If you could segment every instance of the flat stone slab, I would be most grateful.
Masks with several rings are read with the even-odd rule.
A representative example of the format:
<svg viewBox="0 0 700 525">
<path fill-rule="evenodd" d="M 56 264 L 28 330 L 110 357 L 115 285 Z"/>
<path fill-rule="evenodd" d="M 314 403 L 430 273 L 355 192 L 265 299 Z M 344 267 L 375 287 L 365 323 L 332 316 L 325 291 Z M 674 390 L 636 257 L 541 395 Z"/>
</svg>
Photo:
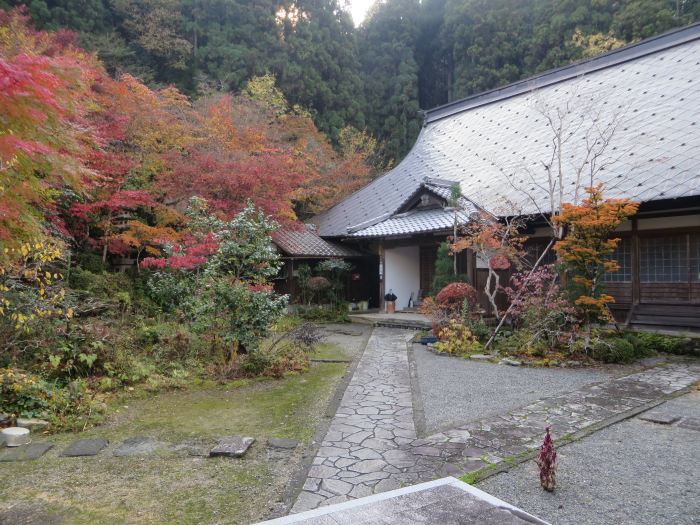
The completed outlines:
<svg viewBox="0 0 700 525">
<path fill-rule="evenodd" d="M 16 426 L 29 429 L 31 433 L 42 430 L 48 428 L 49 422 L 41 419 L 29 418 L 18 418 L 16 422 Z"/>
<path fill-rule="evenodd" d="M 37 442 L 22 446 L 3 449 L 0 453 L 0 462 L 8 462 L 30 460 L 34 460 L 40 457 L 53 447 L 51 443 Z"/>
<path fill-rule="evenodd" d="M 83 440 L 79 440 L 72 443 L 61 453 L 61 456 L 66 457 L 72 457 L 95 456 L 109 444 L 108 440 L 100 439 L 85 439 Z"/>
<path fill-rule="evenodd" d="M 320 508 L 264 522 L 258 525 L 285 525 L 294 524 L 317 525 L 360 524 L 387 524 L 416 525 L 420 524 L 465 525 L 471 524 L 488 525 L 549 525 L 545 522 L 509 504 L 452 477 L 447 477 L 433 481 L 340 503 L 328 505 Z M 310 493 L 304 493 L 309 497 L 315 496 Z"/>
<path fill-rule="evenodd" d="M 674 423 L 680 419 L 680 417 L 675 415 L 657 412 L 649 412 L 638 416 L 639 419 L 650 422 L 665 425 L 669 425 Z"/>
<path fill-rule="evenodd" d="M 113 455 L 118 457 L 141 456 L 148 456 L 154 454 L 159 447 L 159 442 L 155 439 L 151 437 L 136 436 L 127 439 L 113 451 Z"/>
<path fill-rule="evenodd" d="M 220 439 L 218 445 L 211 449 L 209 455 L 211 457 L 217 457 L 221 456 L 228 457 L 239 458 L 244 456 L 250 447 L 255 441 L 255 439 L 251 437 L 235 436 L 229 436 Z"/>
<path fill-rule="evenodd" d="M 678 426 L 682 428 L 693 430 L 700 431 L 700 418 L 687 417 L 682 419 Z"/>
<path fill-rule="evenodd" d="M 469 359 L 478 360 L 489 360 L 494 358 L 497 356 L 490 354 L 472 354 Z"/>
<path fill-rule="evenodd" d="M 298 445 L 298 441 L 290 439 L 280 438 L 270 438 L 268 441 L 268 446 L 273 448 L 282 449 L 295 449 Z"/>
</svg>

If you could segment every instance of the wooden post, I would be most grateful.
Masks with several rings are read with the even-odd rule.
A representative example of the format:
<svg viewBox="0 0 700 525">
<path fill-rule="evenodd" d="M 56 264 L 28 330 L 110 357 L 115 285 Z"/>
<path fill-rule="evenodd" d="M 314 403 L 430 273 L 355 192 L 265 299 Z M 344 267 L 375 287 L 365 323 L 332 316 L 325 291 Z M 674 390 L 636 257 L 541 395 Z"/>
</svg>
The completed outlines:
<svg viewBox="0 0 700 525">
<path fill-rule="evenodd" d="M 631 247 L 632 283 L 632 310 L 640 301 L 640 245 L 638 231 L 638 221 L 636 217 L 631 218 L 632 224 L 632 243 Z"/>
<path fill-rule="evenodd" d="M 384 244 L 380 241 L 378 246 L 379 262 L 379 270 L 380 274 L 379 279 L 379 309 L 380 313 L 384 311 L 385 307 L 385 302 L 384 297 L 385 293 L 385 284 L 386 274 Z"/>
</svg>

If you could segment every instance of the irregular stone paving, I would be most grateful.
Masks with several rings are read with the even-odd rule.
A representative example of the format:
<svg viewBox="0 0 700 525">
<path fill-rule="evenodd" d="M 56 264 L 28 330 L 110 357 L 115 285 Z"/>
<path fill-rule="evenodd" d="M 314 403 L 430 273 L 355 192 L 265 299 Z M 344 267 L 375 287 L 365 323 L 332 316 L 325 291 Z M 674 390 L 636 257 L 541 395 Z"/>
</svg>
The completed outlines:
<svg viewBox="0 0 700 525">
<path fill-rule="evenodd" d="M 412 331 L 376 327 L 368 341 L 365 351 L 349 384 L 310 469 L 302 491 L 291 511 L 296 512 L 397 488 L 402 484 L 404 471 L 417 463 L 413 456 L 399 448 L 414 442 L 417 436 L 414 425 L 407 348 L 408 341 L 416 334 Z"/>
<path fill-rule="evenodd" d="M 414 441 L 407 447 L 408 451 L 429 450 L 434 454 L 433 475 L 460 475 L 483 468 L 489 463 L 499 463 L 506 458 L 538 447 L 542 440 L 544 427 L 550 425 L 555 438 L 572 434 L 648 404 L 691 386 L 700 379 L 700 365 L 692 363 L 676 363 L 650 369 L 634 374 L 587 386 L 579 390 L 541 400 L 509 413 L 468 424 L 449 431 L 439 433 Z"/>
<path fill-rule="evenodd" d="M 414 428 L 406 343 L 414 333 L 403 330 L 376 328 L 309 471 L 307 480 L 291 512 L 299 512 L 449 475 L 461 475 L 501 462 L 506 458 L 538 447 L 542 439 L 544 427 L 550 425 L 555 438 L 580 431 L 687 388 L 700 379 L 700 366 L 692 363 L 675 363 L 585 387 L 576 391 L 541 400 L 514 411 L 418 439 Z"/>
</svg>

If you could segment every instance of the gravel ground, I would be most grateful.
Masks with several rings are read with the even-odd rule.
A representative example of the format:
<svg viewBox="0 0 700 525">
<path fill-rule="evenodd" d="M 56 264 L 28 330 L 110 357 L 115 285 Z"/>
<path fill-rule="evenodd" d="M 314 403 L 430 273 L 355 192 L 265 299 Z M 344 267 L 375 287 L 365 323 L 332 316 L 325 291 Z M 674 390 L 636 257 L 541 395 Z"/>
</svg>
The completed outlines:
<svg viewBox="0 0 700 525">
<path fill-rule="evenodd" d="M 611 374 L 594 370 L 515 367 L 436 355 L 416 343 L 413 348 L 425 419 L 426 430 L 430 432 L 453 427 L 475 420 L 500 414 L 526 405 L 536 400 L 579 389 L 585 385 L 606 380 Z"/>
<path fill-rule="evenodd" d="M 479 483 L 479 488 L 556 525 L 621 524 L 649 525 L 670 524 L 679 525 L 700 523 L 700 487 L 698 483 L 697 468 L 700 463 L 700 431 L 682 427 L 691 421 L 664 425 L 645 421 L 637 417 L 607 428 L 558 450 L 558 469 L 557 490 L 553 495 L 540 489 L 535 464 L 531 461 Z M 665 403 L 649 412 L 661 413 L 695 419 L 695 425 L 700 425 L 700 392 L 696 391 Z"/>
</svg>

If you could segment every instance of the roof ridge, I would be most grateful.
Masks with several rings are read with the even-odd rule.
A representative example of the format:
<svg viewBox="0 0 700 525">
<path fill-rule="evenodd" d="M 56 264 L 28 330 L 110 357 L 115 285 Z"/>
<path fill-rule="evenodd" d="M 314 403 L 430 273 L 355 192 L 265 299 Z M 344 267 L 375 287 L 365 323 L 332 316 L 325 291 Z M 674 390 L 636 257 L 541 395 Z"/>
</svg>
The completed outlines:
<svg viewBox="0 0 700 525">
<path fill-rule="evenodd" d="M 663 33 L 590 58 L 584 59 L 519 80 L 509 84 L 474 94 L 469 96 L 425 111 L 424 126 L 435 121 L 478 107 L 516 96 L 532 90 L 565 81 L 578 76 L 588 74 L 662 51 L 700 38 L 700 22 L 695 22 Z"/>
</svg>

